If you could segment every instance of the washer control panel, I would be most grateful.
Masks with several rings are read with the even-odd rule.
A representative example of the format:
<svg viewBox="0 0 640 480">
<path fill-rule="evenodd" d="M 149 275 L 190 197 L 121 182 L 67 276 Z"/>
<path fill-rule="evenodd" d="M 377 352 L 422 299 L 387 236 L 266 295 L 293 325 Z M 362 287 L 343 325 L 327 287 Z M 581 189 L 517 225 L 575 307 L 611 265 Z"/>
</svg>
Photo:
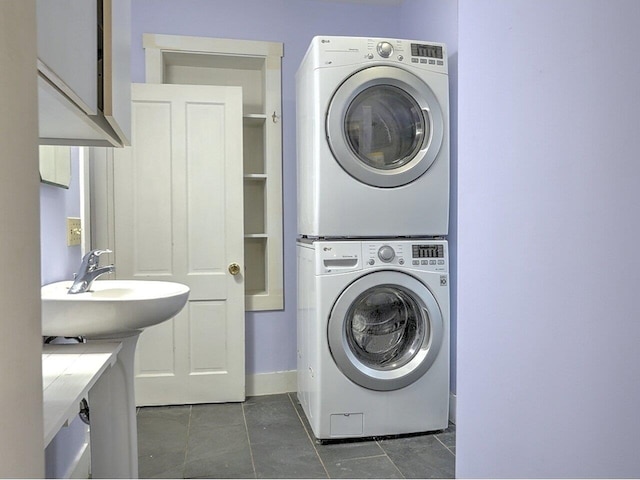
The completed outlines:
<svg viewBox="0 0 640 480">
<path fill-rule="evenodd" d="M 446 240 L 433 240 L 429 239 L 421 240 L 388 239 L 372 241 L 344 240 L 319 240 L 311 243 L 315 244 L 316 273 L 321 275 L 342 273 L 379 268 L 411 269 L 416 270 L 438 272 L 448 272 L 448 245 Z"/>
<path fill-rule="evenodd" d="M 422 270 L 448 272 L 447 242 L 442 240 L 402 240 L 396 241 L 390 240 L 386 242 L 362 242 L 362 251 L 364 267 L 396 266 L 416 268 Z"/>
</svg>

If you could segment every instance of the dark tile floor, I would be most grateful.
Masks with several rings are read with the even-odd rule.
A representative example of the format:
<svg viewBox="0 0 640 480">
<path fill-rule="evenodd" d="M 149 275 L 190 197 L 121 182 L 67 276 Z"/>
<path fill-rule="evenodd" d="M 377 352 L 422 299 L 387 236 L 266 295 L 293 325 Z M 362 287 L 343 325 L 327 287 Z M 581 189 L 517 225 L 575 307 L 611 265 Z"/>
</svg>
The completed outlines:
<svg viewBox="0 0 640 480">
<path fill-rule="evenodd" d="M 440 433 L 320 444 L 316 442 L 295 393 L 248 398 L 244 403 L 139 408 L 138 412 L 139 478 L 453 478 L 455 461 L 455 426 L 451 424 L 448 429 Z"/>
</svg>

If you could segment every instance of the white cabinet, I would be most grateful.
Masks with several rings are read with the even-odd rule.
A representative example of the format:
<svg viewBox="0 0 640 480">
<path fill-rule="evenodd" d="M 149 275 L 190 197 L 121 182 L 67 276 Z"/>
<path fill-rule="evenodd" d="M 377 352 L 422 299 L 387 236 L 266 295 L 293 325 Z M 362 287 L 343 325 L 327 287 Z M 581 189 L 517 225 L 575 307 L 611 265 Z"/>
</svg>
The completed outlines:
<svg viewBox="0 0 640 480">
<path fill-rule="evenodd" d="M 131 8 L 129 0 L 37 0 L 39 129 L 41 144 L 113 146 L 128 145 L 130 134 L 130 40 Z"/>
<path fill-rule="evenodd" d="M 57 88 L 88 114 L 96 115 L 98 107 L 98 83 L 96 79 L 96 58 L 98 49 L 97 40 L 97 1 L 59 0 L 38 0 L 37 5 L 38 61 L 38 70 Z"/>
<path fill-rule="evenodd" d="M 283 309 L 282 175 L 281 76 L 282 43 L 152 34 L 145 34 L 142 41 L 145 51 L 147 83 L 219 85 L 242 87 L 243 109 L 243 131 L 244 211 L 234 212 L 244 218 L 244 250 L 245 308 L 250 311 Z"/>
</svg>

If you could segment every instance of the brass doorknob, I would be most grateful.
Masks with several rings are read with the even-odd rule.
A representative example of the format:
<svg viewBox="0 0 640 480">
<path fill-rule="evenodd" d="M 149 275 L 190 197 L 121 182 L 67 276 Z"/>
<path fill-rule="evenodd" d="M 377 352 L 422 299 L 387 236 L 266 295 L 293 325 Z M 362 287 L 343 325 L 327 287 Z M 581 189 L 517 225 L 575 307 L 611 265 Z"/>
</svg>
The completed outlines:
<svg viewBox="0 0 640 480">
<path fill-rule="evenodd" d="M 229 273 L 235 276 L 236 275 L 239 273 L 240 273 L 240 265 L 234 262 L 234 263 L 229 264 L 228 269 Z"/>
</svg>

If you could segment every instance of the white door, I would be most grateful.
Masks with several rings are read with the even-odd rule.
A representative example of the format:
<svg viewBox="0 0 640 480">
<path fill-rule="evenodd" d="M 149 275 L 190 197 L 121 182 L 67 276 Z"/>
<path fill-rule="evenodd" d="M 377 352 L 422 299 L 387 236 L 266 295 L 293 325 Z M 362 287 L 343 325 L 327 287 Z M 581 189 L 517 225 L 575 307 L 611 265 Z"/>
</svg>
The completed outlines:
<svg viewBox="0 0 640 480">
<path fill-rule="evenodd" d="M 243 401 L 245 396 L 243 233 L 242 113 L 241 87 L 234 87 L 134 84 L 132 88 L 132 148 L 114 149 L 115 262 L 117 278 L 173 281 L 187 284 L 191 289 L 189 300 L 183 311 L 173 319 L 145 330 L 139 340 L 136 357 L 136 404 L 141 405 L 177 404 L 232 401 Z"/>
</svg>

